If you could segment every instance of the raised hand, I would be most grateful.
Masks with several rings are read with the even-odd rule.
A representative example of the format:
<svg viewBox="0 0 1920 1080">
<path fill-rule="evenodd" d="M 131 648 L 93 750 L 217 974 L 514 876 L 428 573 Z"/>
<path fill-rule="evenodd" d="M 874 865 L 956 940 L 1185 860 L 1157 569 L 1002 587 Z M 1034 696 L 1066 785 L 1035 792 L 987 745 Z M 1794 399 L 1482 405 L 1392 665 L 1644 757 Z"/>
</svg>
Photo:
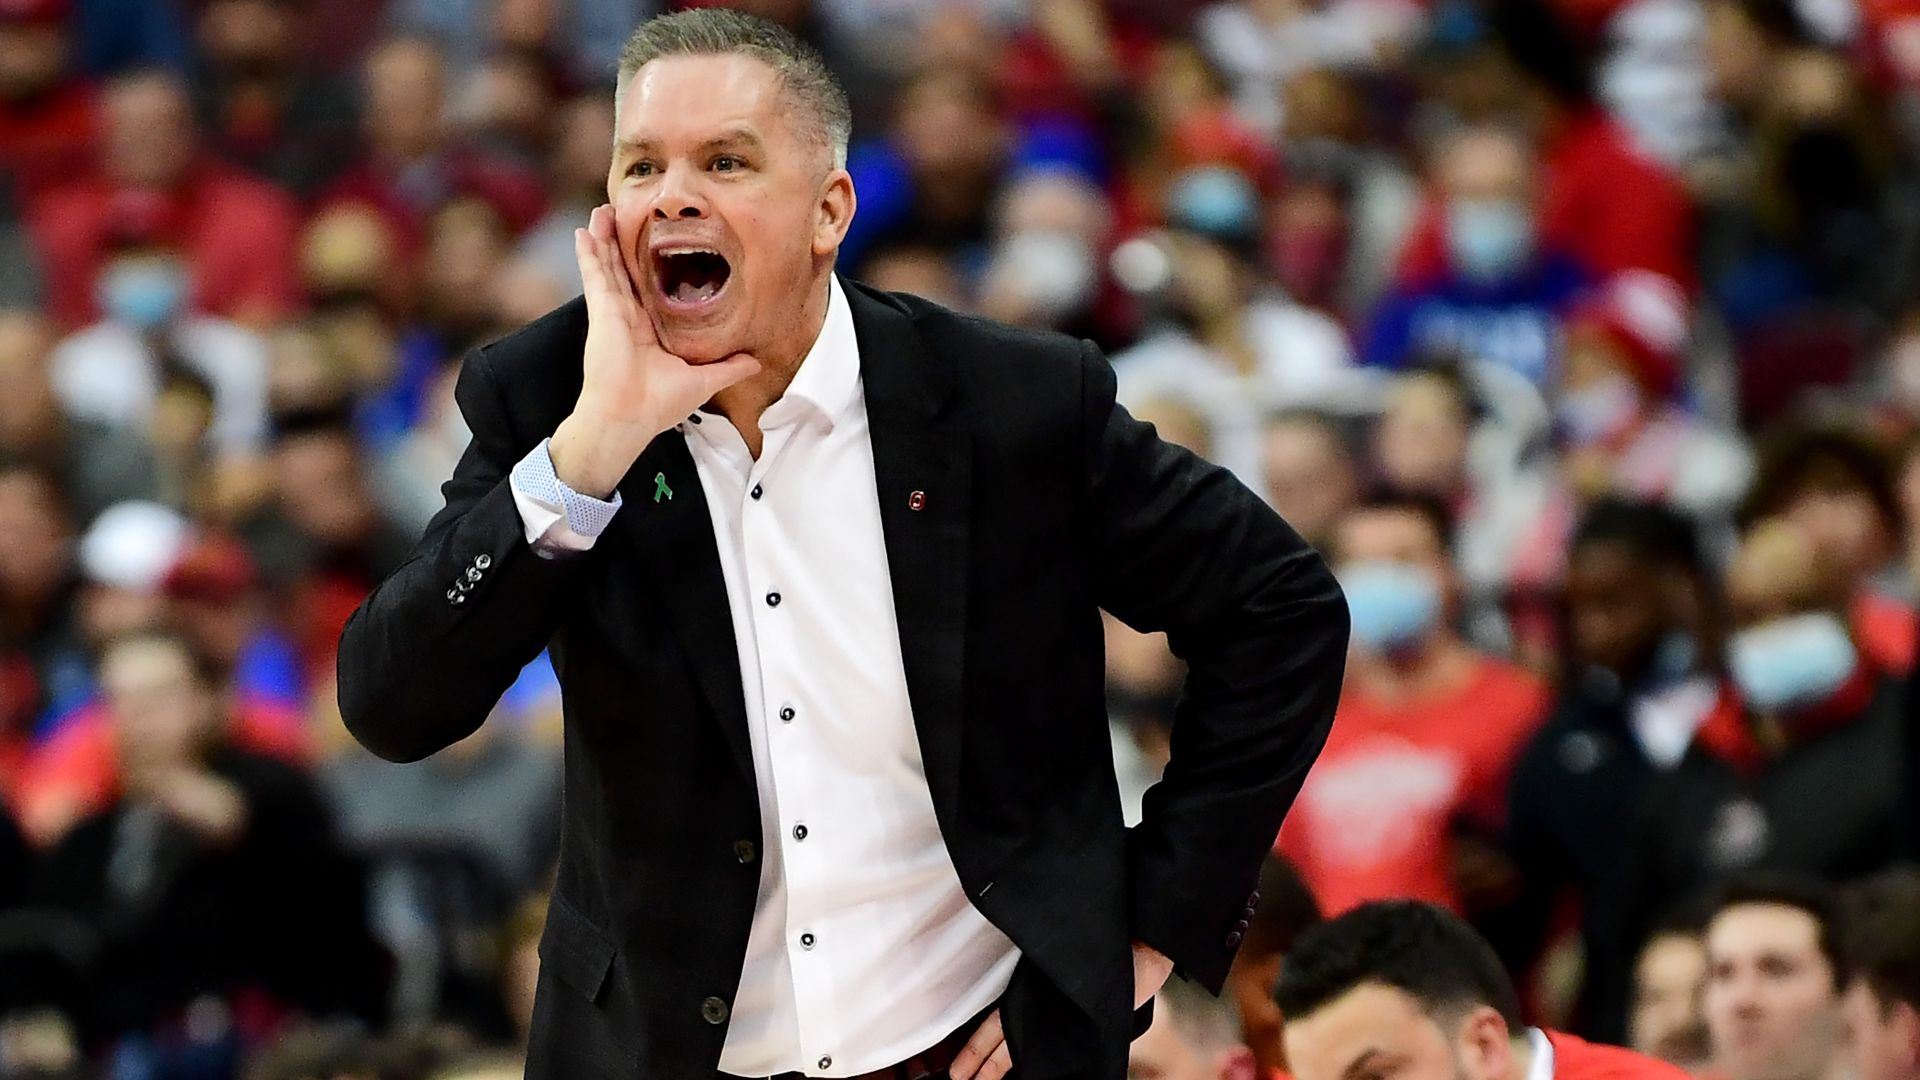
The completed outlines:
<svg viewBox="0 0 1920 1080">
<path fill-rule="evenodd" d="M 724 389 L 758 372 L 759 362 L 743 353 L 709 364 L 692 364 L 664 350 L 638 297 L 616 243 L 612 208 L 603 205 L 592 211 L 588 227 L 575 232 L 576 257 L 582 278 L 589 323 L 583 358 L 583 384 L 573 412 L 556 430 L 550 447 L 557 476 L 575 490 L 601 499 L 608 496 L 650 441 Z"/>
</svg>

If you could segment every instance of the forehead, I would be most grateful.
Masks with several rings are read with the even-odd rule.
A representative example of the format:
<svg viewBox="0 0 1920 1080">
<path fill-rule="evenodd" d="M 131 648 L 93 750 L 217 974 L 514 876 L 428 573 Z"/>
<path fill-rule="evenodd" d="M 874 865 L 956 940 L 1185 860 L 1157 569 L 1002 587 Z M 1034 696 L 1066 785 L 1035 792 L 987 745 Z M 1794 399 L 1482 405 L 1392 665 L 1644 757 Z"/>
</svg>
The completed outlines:
<svg viewBox="0 0 1920 1080">
<path fill-rule="evenodd" d="M 1438 551 L 1441 546 L 1431 522 L 1423 515 L 1412 510 L 1396 507 L 1370 507 L 1353 511 L 1342 521 L 1338 535 L 1340 550 L 1343 556 L 1354 557 L 1381 551 Z"/>
<path fill-rule="evenodd" d="M 102 684 L 109 690 L 130 688 L 186 678 L 190 667 L 186 657 L 179 648 L 162 641 L 144 641 L 125 644 L 106 655 L 101 666 Z"/>
<path fill-rule="evenodd" d="M 1439 1034 L 1436 1026 L 1411 995 L 1397 988 L 1370 982 L 1354 988 L 1302 1018 L 1289 1018 L 1284 1031 L 1290 1055 L 1312 1060 L 1320 1077 L 1336 1077 L 1359 1055 L 1369 1050 L 1396 1052 Z"/>
<path fill-rule="evenodd" d="M 1709 954 L 1714 960 L 1729 960 L 1766 952 L 1812 954 L 1818 950 L 1819 926 L 1812 914 L 1784 904 L 1759 903 L 1738 905 L 1717 915 L 1709 926 L 1706 943 Z"/>
<path fill-rule="evenodd" d="M 648 62 L 633 75 L 619 103 L 618 141 L 624 144 L 644 142 L 667 145 L 705 140 L 732 128 L 747 128 L 766 140 L 777 136 L 781 126 L 776 122 L 781 105 L 781 78 L 769 64 L 751 55 L 731 53 L 711 55 L 681 55 L 664 57 Z"/>
</svg>

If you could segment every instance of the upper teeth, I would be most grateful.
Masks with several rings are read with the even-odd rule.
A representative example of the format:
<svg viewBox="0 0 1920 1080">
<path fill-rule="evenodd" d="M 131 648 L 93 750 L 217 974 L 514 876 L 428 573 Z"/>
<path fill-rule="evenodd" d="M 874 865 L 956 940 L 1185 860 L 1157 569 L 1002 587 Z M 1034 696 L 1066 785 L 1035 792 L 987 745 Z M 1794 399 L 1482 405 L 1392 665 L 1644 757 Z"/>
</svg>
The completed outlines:
<svg viewBox="0 0 1920 1080">
<path fill-rule="evenodd" d="M 666 256 L 673 256 L 697 254 L 719 255 L 714 249 L 702 247 L 668 247 L 659 249 L 660 254 Z"/>
</svg>

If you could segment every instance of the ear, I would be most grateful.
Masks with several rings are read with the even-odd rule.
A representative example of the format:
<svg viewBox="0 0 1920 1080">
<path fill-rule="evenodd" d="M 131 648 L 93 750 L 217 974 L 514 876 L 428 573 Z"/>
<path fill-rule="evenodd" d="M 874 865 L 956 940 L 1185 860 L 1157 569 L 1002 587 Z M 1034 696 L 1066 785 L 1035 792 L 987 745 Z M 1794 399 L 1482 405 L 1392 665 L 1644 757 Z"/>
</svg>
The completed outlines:
<svg viewBox="0 0 1920 1080">
<path fill-rule="evenodd" d="M 1211 1074 L 1219 1080 L 1259 1080 L 1258 1066 L 1252 1050 L 1244 1046 L 1236 1046 L 1221 1052 L 1217 1057 Z"/>
<path fill-rule="evenodd" d="M 1462 1074 L 1470 1080 L 1519 1080 L 1512 1043 L 1512 1034 L 1504 1018 L 1491 1006 L 1481 1005 L 1473 1008 L 1460 1022 L 1456 1042 Z"/>
<path fill-rule="evenodd" d="M 833 254 L 839 247 L 847 232 L 857 207 L 857 201 L 851 176 L 844 168 L 836 168 L 830 172 L 820 193 L 816 216 L 816 226 L 812 246 L 815 256 L 824 257 Z"/>
<path fill-rule="evenodd" d="M 1892 1013 L 1890 1019 L 1898 1034 L 1907 1056 L 1909 1067 L 1920 1068 L 1920 1009 L 1913 1004 L 1899 1000 L 1892 1005 Z"/>
</svg>

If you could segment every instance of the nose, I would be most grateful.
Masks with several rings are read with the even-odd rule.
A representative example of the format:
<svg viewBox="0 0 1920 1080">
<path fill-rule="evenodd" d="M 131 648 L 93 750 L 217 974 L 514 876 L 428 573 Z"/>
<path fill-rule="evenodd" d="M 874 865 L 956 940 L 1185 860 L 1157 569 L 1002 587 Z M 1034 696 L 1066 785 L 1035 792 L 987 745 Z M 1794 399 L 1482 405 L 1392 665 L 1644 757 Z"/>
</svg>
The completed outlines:
<svg viewBox="0 0 1920 1080">
<path fill-rule="evenodd" d="M 668 168 L 656 189 L 652 205 L 651 215 L 654 221 L 704 218 L 707 213 L 706 201 L 697 190 L 692 170 L 675 165 Z"/>
</svg>

